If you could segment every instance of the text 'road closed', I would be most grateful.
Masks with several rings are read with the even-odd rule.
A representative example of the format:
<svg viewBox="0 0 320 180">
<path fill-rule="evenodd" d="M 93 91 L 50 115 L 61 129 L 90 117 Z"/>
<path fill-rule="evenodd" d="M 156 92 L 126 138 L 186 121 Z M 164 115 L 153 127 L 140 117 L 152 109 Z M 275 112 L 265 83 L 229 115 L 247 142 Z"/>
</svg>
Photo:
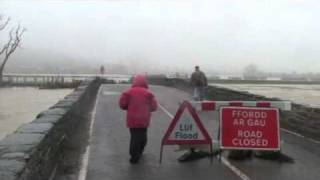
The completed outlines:
<svg viewBox="0 0 320 180">
<path fill-rule="evenodd" d="M 221 142 L 221 148 L 228 149 L 252 149 L 275 150 L 279 149 L 279 111 L 275 108 L 266 108 L 244 107 L 223 107 L 220 112 L 221 116 L 220 120 L 221 122 L 220 126 L 221 130 L 220 138 Z"/>
</svg>

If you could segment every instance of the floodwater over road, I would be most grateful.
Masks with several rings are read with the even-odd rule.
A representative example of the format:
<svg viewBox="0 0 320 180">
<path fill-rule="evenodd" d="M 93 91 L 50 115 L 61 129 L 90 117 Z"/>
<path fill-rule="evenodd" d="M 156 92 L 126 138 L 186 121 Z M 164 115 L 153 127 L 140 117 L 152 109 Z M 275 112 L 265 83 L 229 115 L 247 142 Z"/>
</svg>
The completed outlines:
<svg viewBox="0 0 320 180">
<path fill-rule="evenodd" d="M 35 118 L 38 113 L 49 108 L 59 100 L 64 98 L 68 94 L 72 92 L 72 89 L 44 90 L 40 90 L 37 88 L 26 87 L 20 88 L 12 87 L 14 88 L 0 88 L 0 140 L 7 134 L 12 132 L 16 129 L 22 124 L 30 122 Z"/>
<path fill-rule="evenodd" d="M 220 86 L 231 89 L 239 91 L 248 91 L 249 93 L 261 95 L 268 97 L 272 97 L 279 98 L 285 100 L 289 100 L 297 103 L 302 104 L 318 107 L 320 107 L 320 85 L 295 85 L 273 84 L 212 84 L 210 85 Z"/>
</svg>

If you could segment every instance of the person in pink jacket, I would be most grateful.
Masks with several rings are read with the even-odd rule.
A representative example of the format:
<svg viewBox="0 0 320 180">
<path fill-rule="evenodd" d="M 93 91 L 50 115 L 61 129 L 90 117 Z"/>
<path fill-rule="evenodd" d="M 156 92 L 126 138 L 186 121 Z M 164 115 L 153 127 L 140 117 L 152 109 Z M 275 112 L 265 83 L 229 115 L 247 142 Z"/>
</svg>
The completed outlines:
<svg viewBox="0 0 320 180">
<path fill-rule="evenodd" d="M 144 148 L 147 142 L 147 129 L 150 123 L 151 116 L 151 112 L 156 111 L 157 107 L 157 101 L 155 97 L 152 92 L 148 89 L 148 85 L 145 76 L 141 75 L 136 75 L 133 80 L 132 87 L 126 91 L 122 93 L 119 102 L 120 109 L 127 110 L 127 126 L 130 130 L 131 137 L 130 140 L 130 146 L 129 151 L 131 156 L 130 161 L 132 163 L 137 163 L 140 157 L 144 150 Z"/>
</svg>

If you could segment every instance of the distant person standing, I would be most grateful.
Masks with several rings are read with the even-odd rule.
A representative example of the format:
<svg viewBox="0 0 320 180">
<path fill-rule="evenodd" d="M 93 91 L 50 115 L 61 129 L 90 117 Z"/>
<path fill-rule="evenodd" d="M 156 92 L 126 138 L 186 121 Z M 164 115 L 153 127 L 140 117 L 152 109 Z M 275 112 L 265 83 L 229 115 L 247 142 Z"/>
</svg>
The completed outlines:
<svg viewBox="0 0 320 180">
<path fill-rule="evenodd" d="M 195 66 L 195 71 L 192 73 L 190 81 L 191 84 L 194 88 L 194 100 L 199 101 L 201 101 L 205 99 L 205 88 L 207 85 L 207 79 L 205 74 L 201 71 L 200 70 L 199 66 Z M 196 146 L 192 146 L 189 151 L 184 154 L 180 157 L 177 159 L 181 162 L 184 162 L 200 158 L 205 157 L 209 154 L 208 153 L 198 150 Z"/>
<path fill-rule="evenodd" d="M 191 78 L 191 84 L 194 88 L 194 100 L 199 101 L 200 101 L 204 100 L 205 96 L 205 88 L 207 85 L 207 79 L 205 74 L 200 70 L 199 66 L 195 66 L 195 71 L 192 73 Z"/>
<path fill-rule="evenodd" d="M 100 67 L 100 74 L 103 75 L 105 74 L 105 68 L 102 64 Z"/>
</svg>

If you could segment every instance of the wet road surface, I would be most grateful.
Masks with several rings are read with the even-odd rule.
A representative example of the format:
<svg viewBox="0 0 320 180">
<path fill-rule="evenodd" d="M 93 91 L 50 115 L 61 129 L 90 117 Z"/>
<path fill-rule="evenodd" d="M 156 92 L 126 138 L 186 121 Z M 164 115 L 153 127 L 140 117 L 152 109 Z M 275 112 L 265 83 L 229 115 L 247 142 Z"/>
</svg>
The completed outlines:
<svg viewBox="0 0 320 180">
<path fill-rule="evenodd" d="M 99 92 L 93 121 L 89 155 L 88 158 L 88 165 L 84 167 L 87 180 L 137 180 L 154 180 L 158 179 L 179 180 L 179 179 L 190 180 L 199 179 L 204 180 L 208 179 L 245 180 L 249 179 L 256 180 L 278 180 L 282 179 L 299 180 L 303 179 L 310 180 L 320 179 L 320 144 L 305 139 L 282 131 L 282 138 L 284 141 L 282 148 L 283 153 L 291 157 L 296 161 L 293 163 L 281 163 L 277 161 L 265 160 L 254 158 L 243 161 L 233 161 L 226 158 L 220 163 L 215 156 L 211 164 L 209 158 L 205 158 L 187 163 L 180 163 L 176 160 L 184 152 L 175 152 L 178 146 L 165 146 L 162 164 L 159 164 L 159 157 L 161 140 L 171 121 L 170 115 L 174 115 L 181 101 L 192 98 L 189 94 L 173 88 L 158 86 L 151 87 L 157 98 L 161 107 L 153 114 L 150 128 L 148 130 L 148 143 L 144 155 L 138 164 L 133 165 L 129 163 L 129 132 L 125 124 L 125 111 L 120 110 L 118 106 L 118 100 L 121 93 L 130 86 L 124 85 L 103 85 Z M 217 112 L 200 112 L 200 118 L 214 140 L 217 136 L 218 121 L 213 118 Z"/>
</svg>

